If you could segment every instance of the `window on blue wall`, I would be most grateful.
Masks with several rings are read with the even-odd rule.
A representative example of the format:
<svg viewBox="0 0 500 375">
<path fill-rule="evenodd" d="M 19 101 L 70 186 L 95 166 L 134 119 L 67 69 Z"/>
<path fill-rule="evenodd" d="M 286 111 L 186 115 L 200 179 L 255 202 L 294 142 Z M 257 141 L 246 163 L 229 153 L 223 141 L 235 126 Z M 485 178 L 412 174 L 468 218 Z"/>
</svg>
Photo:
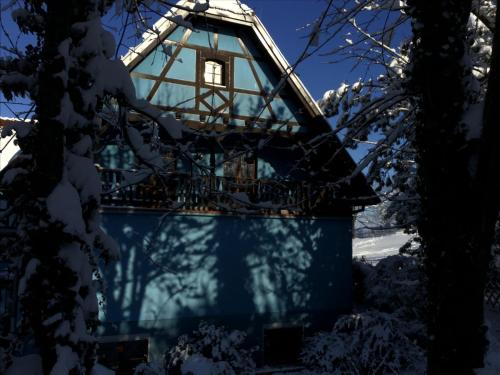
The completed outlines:
<svg viewBox="0 0 500 375">
<path fill-rule="evenodd" d="M 256 179 L 256 159 L 254 154 L 250 153 L 248 154 L 226 155 L 225 160 L 223 166 L 223 171 L 224 177 L 228 177 L 245 180 L 250 179 Z"/>
<path fill-rule="evenodd" d="M 224 85 L 224 66 L 222 63 L 215 60 L 206 60 L 205 62 L 204 79 L 206 84 L 215 85 L 220 85 L 220 86 Z"/>
</svg>

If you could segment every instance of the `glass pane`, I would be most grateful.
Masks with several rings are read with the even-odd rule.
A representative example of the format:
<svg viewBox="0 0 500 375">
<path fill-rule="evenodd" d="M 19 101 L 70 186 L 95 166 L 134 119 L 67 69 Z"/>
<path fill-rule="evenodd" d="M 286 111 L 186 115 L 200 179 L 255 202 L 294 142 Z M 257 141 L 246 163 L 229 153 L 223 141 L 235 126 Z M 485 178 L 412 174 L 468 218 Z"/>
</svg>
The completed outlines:
<svg viewBox="0 0 500 375">
<path fill-rule="evenodd" d="M 205 62 L 205 69 L 204 78 L 206 83 L 222 85 L 222 65 L 219 63 L 215 61 L 210 61 L 210 60 Z"/>
<path fill-rule="evenodd" d="M 110 144 L 105 146 L 102 150 L 96 157 L 97 161 L 103 168 L 116 169 L 131 169 L 134 165 L 134 156 L 133 152 L 129 149 L 125 147 L 119 147 L 118 145 L 114 145 Z"/>
<path fill-rule="evenodd" d="M 204 79 L 206 83 L 213 83 L 214 78 L 213 77 L 213 72 L 209 71 L 211 70 L 206 69 L 204 75 Z"/>
</svg>

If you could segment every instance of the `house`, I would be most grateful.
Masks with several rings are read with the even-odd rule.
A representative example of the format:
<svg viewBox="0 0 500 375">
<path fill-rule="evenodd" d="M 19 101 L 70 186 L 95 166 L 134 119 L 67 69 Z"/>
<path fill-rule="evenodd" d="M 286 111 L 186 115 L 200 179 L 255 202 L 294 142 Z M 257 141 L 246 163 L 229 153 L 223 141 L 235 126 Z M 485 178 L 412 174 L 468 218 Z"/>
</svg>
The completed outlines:
<svg viewBox="0 0 500 375">
<path fill-rule="evenodd" d="M 103 186 L 102 208 L 104 229 L 121 245 L 121 259 L 102 269 L 107 286 L 103 295 L 100 336 L 102 360 L 111 367 L 130 367 L 146 358 L 159 358 L 180 334 L 191 332 L 203 320 L 242 330 L 248 334 L 250 344 L 260 344 L 263 363 L 284 363 L 298 354 L 303 336 L 320 329 L 329 329 L 336 315 L 350 311 L 352 304 L 351 280 L 352 236 L 352 215 L 367 205 L 378 203 L 378 199 L 362 175 L 350 178 L 356 165 L 342 146 L 314 101 L 253 11 L 236 0 L 211 0 L 209 10 L 200 13 L 188 10 L 194 6 L 192 0 L 181 0 L 173 11 L 154 25 L 157 32 L 145 36 L 144 41 L 123 58 L 136 88 L 136 95 L 149 101 L 164 113 L 182 121 L 187 129 L 182 140 L 174 142 L 161 132 L 149 135 L 152 143 L 157 141 L 167 168 L 156 175 L 145 175 L 127 145 L 117 140 L 102 143 L 97 151 L 96 161 L 101 171 Z M 127 120 L 139 130 L 147 119 L 139 113 L 130 112 Z"/>
</svg>

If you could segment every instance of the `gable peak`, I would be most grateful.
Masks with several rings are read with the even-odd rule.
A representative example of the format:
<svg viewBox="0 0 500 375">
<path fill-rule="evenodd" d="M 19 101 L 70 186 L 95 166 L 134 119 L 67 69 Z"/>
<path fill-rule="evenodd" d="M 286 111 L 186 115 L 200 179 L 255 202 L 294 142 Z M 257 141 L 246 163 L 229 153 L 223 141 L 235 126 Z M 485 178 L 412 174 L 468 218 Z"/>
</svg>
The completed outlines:
<svg viewBox="0 0 500 375">
<path fill-rule="evenodd" d="M 227 12 L 235 14 L 246 15 L 253 15 L 254 13 L 252 9 L 245 4 L 238 0 L 187 0 L 192 3 L 209 4 L 209 12 L 218 10 L 223 12 Z"/>
</svg>

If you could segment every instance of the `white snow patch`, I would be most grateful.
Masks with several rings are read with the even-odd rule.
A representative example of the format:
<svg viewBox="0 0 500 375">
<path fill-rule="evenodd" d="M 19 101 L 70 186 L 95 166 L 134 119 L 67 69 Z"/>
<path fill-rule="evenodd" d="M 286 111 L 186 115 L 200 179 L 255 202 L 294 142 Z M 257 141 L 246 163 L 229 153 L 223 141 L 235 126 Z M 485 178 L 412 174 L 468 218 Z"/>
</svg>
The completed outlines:
<svg viewBox="0 0 500 375">
<path fill-rule="evenodd" d="M 7 370 L 6 375 L 43 375 L 42 362 L 40 356 L 36 354 L 33 354 L 20 357 L 14 357 L 13 363 Z"/>
<path fill-rule="evenodd" d="M 76 187 L 80 194 L 80 198 L 83 203 L 88 202 L 91 198 L 95 198 L 96 200 L 100 200 L 101 188 L 101 183 L 99 175 L 91 159 L 68 152 L 66 154 L 66 163 L 69 181 Z"/>
<path fill-rule="evenodd" d="M 194 354 L 185 360 L 181 367 L 181 371 L 183 375 L 211 375 L 222 374 L 235 375 L 229 366 L 225 362 L 221 362 L 215 363 L 211 360 L 204 357 L 198 354 Z"/>
<path fill-rule="evenodd" d="M 173 16 L 166 16 L 166 20 L 167 19 L 172 22 L 173 22 L 178 25 L 189 29 L 192 29 L 193 27 L 192 23 L 188 21 L 184 20 L 184 17 L 180 15 L 175 15 Z M 196 4 L 199 5 L 201 4 Z"/>
<path fill-rule="evenodd" d="M 353 256 L 360 257 L 364 257 L 370 260 L 375 260 L 392 255 L 397 255 L 401 246 L 411 239 L 412 235 L 407 234 L 402 231 L 389 235 L 377 237 L 361 238 L 357 238 L 353 239 Z"/>
<path fill-rule="evenodd" d="M 32 128 L 32 123 L 30 122 L 23 121 L 16 119 L 5 117 L 0 116 L 0 118 L 4 124 L 1 128 L 1 137 L 9 137 L 15 134 L 20 138 L 22 138 L 29 134 Z"/>
<path fill-rule="evenodd" d="M 44 321 L 43 322 L 42 324 L 45 326 L 48 326 L 62 319 L 62 313 L 57 313 L 52 316 Z"/>
<path fill-rule="evenodd" d="M 484 102 L 479 103 L 471 104 L 464 114 L 462 120 L 462 121 L 466 127 L 467 131 L 467 139 L 479 139 L 481 135 L 483 122 Z"/>
<path fill-rule="evenodd" d="M 148 177 L 153 173 L 150 169 L 139 169 L 141 170 L 133 171 L 122 171 L 122 175 L 125 183 L 128 185 L 133 185 L 138 183 L 142 181 Z"/>
<path fill-rule="evenodd" d="M 153 149 L 149 143 L 145 143 L 142 135 L 140 131 L 130 126 L 129 125 L 126 129 L 130 142 L 135 152 L 139 157 L 155 167 L 162 168 L 164 163 L 163 159 L 160 155 L 157 150 Z"/>
<path fill-rule="evenodd" d="M 232 198 L 240 202 L 247 204 L 251 204 L 249 196 L 244 192 L 236 192 L 231 194 Z"/>
<path fill-rule="evenodd" d="M 88 262 L 87 255 L 83 252 L 78 243 L 74 242 L 62 246 L 57 255 L 62 259 L 63 259 L 67 267 L 79 274 L 81 273 L 84 264 Z M 72 288 L 76 288 L 77 291 L 80 286 L 76 285 Z"/>
<path fill-rule="evenodd" d="M 182 133 L 183 129 L 184 131 L 188 130 L 181 122 L 175 119 L 172 115 L 169 114 L 165 116 L 158 119 L 158 123 L 175 139 L 179 139 L 182 138 Z"/>
<path fill-rule="evenodd" d="M 28 281 L 32 276 L 35 273 L 36 269 L 40 263 L 41 262 L 37 259 L 33 258 L 28 263 L 26 267 L 25 272 L 23 276 L 20 280 L 19 282 L 18 293 L 19 296 L 23 295 L 26 289 L 26 285 Z"/>
<path fill-rule="evenodd" d="M 475 369 L 476 375 L 496 375 L 500 374 L 500 312 L 485 308 L 485 320 L 488 327 L 487 338 L 489 342 L 489 347 L 485 357 L 485 367 L 481 369 Z"/>
<path fill-rule="evenodd" d="M 83 235 L 85 231 L 85 225 L 83 220 L 79 195 L 76 189 L 65 179 L 62 179 L 47 198 L 47 206 L 48 212 L 53 221 L 60 221 L 64 226 L 65 232 L 75 235 Z"/>
<path fill-rule="evenodd" d="M 120 252 L 118 243 L 101 228 L 97 229 L 96 241 L 99 245 L 107 254 L 111 259 L 118 260 L 120 257 Z"/>
<path fill-rule="evenodd" d="M 253 14 L 253 10 L 245 4 L 242 3 L 238 0 L 209 0 L 210 10 L 215 9 L 224 11 L 228 11 L 229 13 L 242 14 L 242 15 L 249 14 L 249 15 Z M 199 3 L 202 4 L 204 3 Z"/>
<path fill-rule="evenodd" d="M 2 183 L 6 185 L 10 185 L 18 175 L 23 174 L 27 174 L 27 172 L 25 169 L 21 168 L 13 168 L 7 171 L 6 171 L 2 179 Z"/>
<path fill-rule="evenodd" d="M 214 369 L 214 365 L 212 361 L 200 355 L 195 354 L 188 358 L 183 364 L 181 368 L 182 374 L 189 375 L 189 374 L 198 375 L 211 375 Z"/>
<path fill-rule="evenodd" d="M 96 363 L 92 369 L 91 374 L 92 375 L 114 375 L 115 373 L 115 371 L 109 369 L 102 365 L 98 363 Z"/>
<path fill-rule="evenodd" d="M 50 375 L 66 375 L 70 373 L 70 371 L 78 365 L 78 355 L 68 346 L 56 345 L 57 360 L 55 364 L 50 373 Z"/>
<path fill-rule="evenodd" d="M 78 142 L 74 144 L 71 148 L 74 153 L 81 156 L 85 154 L 92 149 L 92 140 L 90 136 L 88 135 L 83 136 Z"/>
</svg>

